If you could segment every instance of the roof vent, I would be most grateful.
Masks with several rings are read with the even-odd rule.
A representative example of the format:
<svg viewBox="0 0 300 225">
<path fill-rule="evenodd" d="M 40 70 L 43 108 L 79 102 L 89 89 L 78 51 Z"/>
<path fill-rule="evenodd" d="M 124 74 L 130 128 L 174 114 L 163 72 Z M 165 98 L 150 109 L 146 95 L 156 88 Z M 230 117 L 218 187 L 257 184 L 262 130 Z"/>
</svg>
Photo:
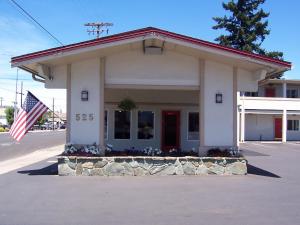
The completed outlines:
<svg viewBox="0 0 300 225">
<path fill-rule="evenodd" d="M 150 55 L 161 55 L 163 51 L 163 48 L 162 47 L 152 46 L 146 46 L 144 49 L 144 53 Z"/>
</svg>

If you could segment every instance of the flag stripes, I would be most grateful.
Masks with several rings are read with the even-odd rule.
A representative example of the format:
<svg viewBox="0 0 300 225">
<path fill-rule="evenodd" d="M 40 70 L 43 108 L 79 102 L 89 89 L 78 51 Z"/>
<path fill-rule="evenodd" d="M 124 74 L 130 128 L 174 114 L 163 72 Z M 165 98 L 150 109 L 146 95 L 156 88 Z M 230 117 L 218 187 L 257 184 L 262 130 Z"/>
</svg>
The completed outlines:
<svg viewBox="0 0 300 225">
<path fill-rule="evenodd" d="M 16 120 L 13 124 L 10 130 L 10 134 L 15 140 L 20 141 L 28 131 L 35 123 L 41 115 L 42 116 L 48 109 L 48 107 L 46 106 L 33 95 L 29 92 L 28 93 L 25 100 L 23 105 L 16 118 Z"/>
</svg>

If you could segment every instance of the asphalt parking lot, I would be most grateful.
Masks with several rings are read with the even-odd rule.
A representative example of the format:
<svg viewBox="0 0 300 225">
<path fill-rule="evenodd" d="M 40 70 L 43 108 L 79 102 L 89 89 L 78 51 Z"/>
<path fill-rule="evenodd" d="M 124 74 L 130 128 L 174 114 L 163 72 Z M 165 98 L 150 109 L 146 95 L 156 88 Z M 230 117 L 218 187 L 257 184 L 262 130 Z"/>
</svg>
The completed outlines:
<svg viewBox="0 0 300 225">
<path fill-rule="evenodd" d="M 180 225 L 195 224 L 224 224 L 237 225 L 266 224 L 275 225 L 279 224 L 292 225 L 300 224 L 300 144 L 294 143 L 281 144 L 277 143 L 246 143 L 242 145 L 242 150 L 249 162 L 249 174 L 245 176 L 184 176 L 152 177 L 57 177 L 56 172 L 55 158 L 50 159 L 0 176 L 0 225 L 71 224 L 141 224 L 145 225 L 176 224 Z"/>
</svg>

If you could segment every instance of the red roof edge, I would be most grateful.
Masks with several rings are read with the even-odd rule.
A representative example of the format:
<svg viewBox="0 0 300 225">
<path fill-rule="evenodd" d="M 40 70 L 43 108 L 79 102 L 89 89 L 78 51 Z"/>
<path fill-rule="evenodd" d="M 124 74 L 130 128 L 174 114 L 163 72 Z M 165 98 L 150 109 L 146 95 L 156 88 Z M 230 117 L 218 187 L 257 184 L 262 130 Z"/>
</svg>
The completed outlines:
<svg viewBox="0 0 300 225">
<path fill-rule="evenodd" d="M 240 50 L 233 48 L 224 46 L 210 42 L 195 38 L 179 34 L 156 28 L 152 27 L 144 28 L 112 35 L 96 39 L 81 42 L 59 47 L 44 50 L 14 57 L 11 58 L 11 63 L 19 63 L 23 61 L 29 60 L 41 57 L 53 55 L 59 53 L 66 52 L 86 47 L 89 47 L 102 44 L 110 43 L 118 41 L 125 40 L 132 38 L 144 36 L 153 32 L 164 36 L 198 45 L 209 47 L 214 49 L 221 50 L 239 55 L 256 59 L 286 67 L 291 68 L 291 62 L 276 59 L 262 55 Z"/>
</svg>

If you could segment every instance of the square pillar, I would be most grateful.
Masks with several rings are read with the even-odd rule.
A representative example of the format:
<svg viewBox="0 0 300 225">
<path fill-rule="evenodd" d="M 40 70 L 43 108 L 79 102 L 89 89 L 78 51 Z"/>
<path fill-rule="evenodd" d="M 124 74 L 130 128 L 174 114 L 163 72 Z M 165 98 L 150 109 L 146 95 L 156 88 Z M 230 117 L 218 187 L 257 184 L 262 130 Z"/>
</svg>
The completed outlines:
<svg viewBox="0 0 300 225">
<path fill-rule="evenodd" d="M 240 121 L 240 142 L 242 142 L 242 144 L 245 140 L 245 114 L 244 99 L 244 92 L 242 95 L 242 104 L 240 118 L 241 116 Z"/>
<path fill-rule="evenodd" d="M 199 144 L 200 142 L 199 147 L 198 154 L 200 157 L 203 153 L 205 149 L 205 141 L 204 117 L 204 105 L 205 97 L 204 93 L 205 93 L 204 87 L 205 89 L 204 80 L 205 66 L 205 62 L 203 59 L 199 59 L 199 89 L 200 87 L 199 94 Z"/>
<path fill-rule="evenodd" d="M 99 100 L 99 146 L 101 150 L 101 154 L 105 155 L 105 141 L 104 137 L 105 131 L 105 110 L 104 105 L 105 79 L 105 57 L 101 57 L 100 60 L 100 69 L 99 67 L 100 82 L 99 89 L 100 87 Z"/>
<path fill-rule="evenodd" d="M 233 125 L 233 146 L 234 148 L 238 148 L 239 144 L 238 135 L 238 103 L 238 98 L 237 94 L 239 93 L 237 90 L 237 69 L 235 66 L 233 69 L 233 84 L 232 88 L 233 94 L 232 92 L 233 104 Z"/>
<path fill-rule="evenodd" d="M 286 109 L 283 110 L 282 119 L 282 142 L 285 143 L 286 141 L 287 125 L 287 113 Z"/>
<path fill-rule="evenodd" d="M 71 64 L 68 64 L 67 67 L 67 73 L 66 90 L 66 97 L 67 107 L 66 117 L 67 121 L 66 128 L 66 143 L 70 143 L 71 127 Z"/>
<path fill-rule="evenodd" d="M 286 95 L 287 93 L 287 85 L 285 81 L 284 80 L 282 87 L 282 97 L 285 98 L 288 96 Z"/>
</svg>

